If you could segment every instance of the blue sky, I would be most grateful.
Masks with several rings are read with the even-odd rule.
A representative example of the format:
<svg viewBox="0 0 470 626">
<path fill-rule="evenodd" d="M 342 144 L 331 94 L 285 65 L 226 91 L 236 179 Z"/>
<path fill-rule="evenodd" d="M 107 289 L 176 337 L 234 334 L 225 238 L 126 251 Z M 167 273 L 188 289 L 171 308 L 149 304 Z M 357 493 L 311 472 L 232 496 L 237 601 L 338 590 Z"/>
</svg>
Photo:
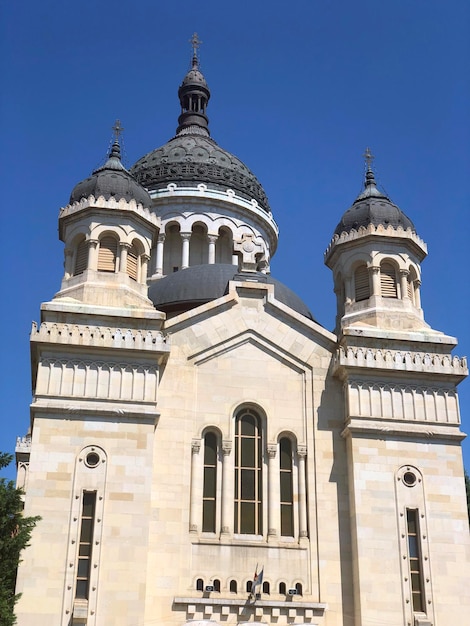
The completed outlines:
<svg viewBox="0 0 470 626">
<path fill-rule="evenodd" d="M 212 93 L 208 111 L 213 139 L 243 160 L 263 183 L 280 230 L 279 248 L 272 265 L 273 276 L 286 283 L 306 301 L 318 321 L 331 330 L 334 326 L 335 304 L 330 271 L 323 265 L 323 254 L 337 223 L 361 189 L 364 167 L 362 155 L 367 145 L 373 149 L 377 182 L 414 222 L 418 233 L 428 243 L 429 257 L 423 262 L 422 303 L 428 324 L 460 339 L 456 354 L 470 353 L 468 275 L 470 136 L 470 42 L 470 5 L 464 0 L 292 0 L 288 2 L 254 0 L 187 2 L 83 0 L 76 2 L 26 0 L 4 3 L 1 9 L 1 116 L 2 241 L 1 254 L 3 305 L 0 312 L 2 329 L 0 450 L 14 451 L 15 438 L 28 430 L 31 393 L 28 338 L 32 320 L 39 320 L 39 303 L 50 299 L 60 287 L 64 249 L 57 236 L 57 216 L 75 184 L 102 163 L 112 137 L 111 126 L 118 117 L 124 126 L 124 161 L 127 166 L 174 135 L 179 111 L 177 88 L 190 64 L 190 37 L 195 30 L 202 40 L 201 65 Z M 468 382 L 459 386 L 464 431 L 470 432 L 470 394 Z M 470 443 L 464 443 L 466 466 L 470 469 Z"/>
</svg>

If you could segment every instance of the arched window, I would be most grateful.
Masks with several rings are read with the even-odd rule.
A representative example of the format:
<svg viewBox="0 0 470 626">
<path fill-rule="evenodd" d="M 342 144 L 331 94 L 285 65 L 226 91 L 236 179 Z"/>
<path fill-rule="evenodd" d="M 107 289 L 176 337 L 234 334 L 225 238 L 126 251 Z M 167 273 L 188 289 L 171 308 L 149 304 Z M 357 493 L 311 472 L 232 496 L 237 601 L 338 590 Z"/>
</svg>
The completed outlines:
<svg viewBox="0 0 470 626">
<path fill-rule="evenodd" d="M 370 291 L 369 274 L 367 266 L 365 264 L 359 266 L 354 273 L 355 299 L 356 302 L 362 301 L 368 299 L 370 296 Z"/>
<path fill-rule="evenodd" d="M 380 267 L 380 271 L 381 293 L 382 297 L 391 298 L 398 298 L 397 288 L 397 284 L 395 267 L 389 262 L 383 262 Z"/>
<path fill-rule="evenodd" d="M 74 271 L 74 275 L 78 275 L 82 273 L 87 269 L 88 259 L 88 247 L 87 242 L 84 237 L 78 244 L 76 249 L 75 258 Z"/>
<path fill-rule="evenodd" d="M 196 590 L 201 591 L 205 590 L 204 589 L 204 583 L 203 579 L 198 578 L 196 582 Z"/>
<path fill-rule="evenodd" d="M 235 486 L 234 509 L 234 527 L 235 533 L 245 534 L 262 535 L 263 531 L 262 506 L 262 440 L 260 418 L 252 409 L 243 409 L 236 415 L 235 432 Z"/>
<path fill-rule="evenodd" d="M 233 242 L 232 233 L 226 228 L 221 228 L 216 242 L 216 263 L 223 263 L 232 264 L 233 246 Z"/>
<path fill-rule="evenodd" d="M 208 243 L 206 231 L 204 227 L 196 223 L 193 227 L 191 234 L 190 245 L 189 264 L 190 266 L 199 265 L 207 263 L 208 255 Z"/>
<path fill-rule="evenodd" d="M 252 581 L 250 580 L 246 582 L 246 592 L 251 593 L 252 587 Z"/>
<path fill-rule="evenodd" d="M 279 582 L 279 594 L 284 595 L 286 594 L 286 584 L 285 582 L 281 582 L 280 584 Z"/>
<path fill-rule="evenodd" d="M 107 234 L 99 241 L 98 266 L 98 270 L 105 272 L 115 272 L 116 268 L 116 263 L 118 243 L 116 238 Z"/>
<path fill-rule="evenodd" d="M 302 596 L 303 594 L 303 590 L 302 585 L 301 583 L 297 583 L 296 582 L 295 587 L 297 594 L 298 595 Z"/>
<path fill-rule="evenodd" d="M 220 592 L 220 581 L 219 579 L 215 579 L 213 582 L 214 591 L 219 592 Z"/>
<path fill-rule="evenodd" d="M 216 532 L 216 501 L 217 479 L 217 438 L 216 434 L 212 432 L 208 432 L 204 438 L 204 465 L 203 488 L 203 515 L 202 528 L 203 532 Z"/>
<path fill-rule="evenodd" d="M 293 479 L 292 456 L 292 443 L 289 438 L 285 437 L 280 440 L 279 448 L 280 450 L 280 502 L 281 524 L 281 536 L 294 536 L 293 505 Z"/>
<path fill-rule="evenodd" d="M 237 593 L 237 581 L 235 580 L 231 580 L 229 585 L 229 589 L 231 593 Z"/>
<path fill-rule="evenodd" d="M 267 582 L 263 582 L 262 589 L 263 589 L 263 593 L 269 595 L 270 593 L 270 583 L 266 581 Z"/>
<path fill-rule="evenodd" d="M 179 270 L 181 268 L 182 256 L 182 241 L 180 233 L 179 226 L 174 223 L 166 228 L 163 261 L 163 273 L 167 275 Z"/>
</svg>

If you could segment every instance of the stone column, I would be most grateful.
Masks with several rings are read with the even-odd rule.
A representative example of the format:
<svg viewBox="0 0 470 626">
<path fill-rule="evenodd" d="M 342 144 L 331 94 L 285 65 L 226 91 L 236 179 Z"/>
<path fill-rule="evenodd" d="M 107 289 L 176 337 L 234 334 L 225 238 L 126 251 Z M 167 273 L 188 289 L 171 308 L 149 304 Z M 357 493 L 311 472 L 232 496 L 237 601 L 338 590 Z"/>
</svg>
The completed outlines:
<svg viewBox="0 0 470 626">
<path fill-rule="evenodd" d="M 201 441 L 198 439 L 193 439 L 191 445 L 191 467 L 190 500 L 190 510 L 189 531 L 192 533 L 198 533 L 198 521 L 201 519 L 199 514 L 201 505 L 199 501 L 199 491 L 198 484 L 200 482 L 200 456 L 199 454 L 201 446 Z"/>
<path fill-rule="evenodd" d="M 127 261 L 128 251 L 131 247 L 130 243 L 124 242 L 120 242 L 119 245 L 120 250 L 119 259 L 119 265 L 117 261 L 116 271 L 127 272 Z"/>
<path fill-rule="evenodd" d="M 345 289 L 345 304 L 351 304 L 355 299 L 354 293 L 353 290 L 353 280 L 351 276 L 347 276 L 345 279 L 344 283 Z"/>
<path fill-rule="evenodd" d="M 99 239 L 89 239 L 87 243 L 88 243 L 88 260 L 87 265 L 88 269 L 97 271 L 98 261 L 98 249 Z"/>
<path fill-rule="evenodd" d="M 278 534 L 279 526 L 280 494 L 280 478 L 278 468 L 276 461 L 277 449 L 277 444 L 268 444 L 267 448 L 268 462 L 268 540 L 276 539 Z"/>
<path fill-rule="evenodd" d="M 306 461 L 307 449 L 305 445 L 299 445 L 297 450 L 298 456 L 298 474 L 299 512 L 299 535 L 300 539 L 308 537 L 307 518 L 306 486 Z"/>
<path fill-rule="evenodd" d="M 73 267 L 74 251 L 68 248 L 64 250 L 64 277 L 65 279 L 69 279 L 73 274 Z"/>
<path fill-rule="evenodd" d="M 138 278 L 140 283 L 146 286 L 147 280 L 148 264 L 150 260 L 150 256 L 146 255 L 147 254 L 143 254 L 141 255 L 140 256 L 140 274 Z"/>
<path fill-rule="evenodd" d="M 189 250 L 191 233 L 180 233 L 182 241 L 182 250 L 181 269 L 185 269 L 189 267 Z"/>
<path fill-rule="evenodd" d="M 371 266 L 367 269 L 369 269 L 369 274 L 371 278 L 371 296 L 381 296 L 380 273 L 380 266 Z"/>
<path fill-rule="evenodd" d="M 404 299 L 408 299 L 409 301 L 408 288 L 408 279 L 409 271 L 406 269 L 400 269 L 399 271 L 400 277 L 401 297 L 402 301 Z"/>
<path fill-rule="evenodd" d="M 155 274 L 159 276 L 163 275 L 163 255 L 164 249 L 165 235 L 166 234 L 162 233 L 158 235 L 157 241 L 156 252 Z"/>
<path fill-rule="evenodd" d="M 208 251 L 208 264 L 214 264 L 215 262 L 216 250 L 216 242 L 219 236 L 215 235 L 208 235 L 208 240 L 209 244 Z"/>
<path fill-rule="evenodd" d="M 229 439 L 222 442 L 222 492 L 221 515 L 221 535 L 232 535 L 233 531 L 233 518 L 234 512 L 233 508 L 234 494 L 234 472 L 233 463 L 231 463 L 231 457 L 232 443 Z"/>
<path fill-rule="evenodd" d="M 414 296 L 415 302 L 414 303 L 416 308 L 421 309 L 421 305 L 420 292 L 421 281 L 417 279 L 413 282 L 414 290 Z"/>
</svg>

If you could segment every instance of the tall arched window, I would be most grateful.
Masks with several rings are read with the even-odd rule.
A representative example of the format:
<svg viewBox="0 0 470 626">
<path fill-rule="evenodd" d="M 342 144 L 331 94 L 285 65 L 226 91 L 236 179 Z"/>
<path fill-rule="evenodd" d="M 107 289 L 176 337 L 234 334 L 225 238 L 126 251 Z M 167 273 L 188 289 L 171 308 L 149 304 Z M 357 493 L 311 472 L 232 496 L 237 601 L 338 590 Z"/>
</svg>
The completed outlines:
<svg viewBox="0 0 470 626">
<path fill-rule="evenodd" d="M 292 443 L 289 438 L 285 437 L 280 440 L 279 446 L 280 452 L 280 502 L 281 524 L 281 536 L 294 536 L 293 501 L 293 480 L 292 457 Z"/>
<path fill-rule="evenodd" d="M 76 250 L 75 257 L 74 272 L 74 276 L 82 273 L 87 269 L 88 259 L 88 247 L 87 242 L 84 237 L 78 244 Z"/>
<path fill-rule="evenodd" d="M 204 465 L 203 488 L 203 515 L 202 528 L 203 532 L 216 532 L 216 501 L 217 479 L 217 437 L 215 433 L 209 431 L 204 438 Z"/>
<path fill-rule="evenodd" d="M 360 266 L 355 270 L 354 274 L 355 296 L 355 301 L 357 302 L 365 300 L 370 297 L 370 291 L 369 274 L 367 266 L 365 264 Z"/>
<path fill-rule="evenodd" d="M 106 272 L 115 272 L 116 268 L 116 263 L 118 243 L 116 238 L 107 234 L 99 241 L 98 266 L 98 270 Z"/>
<path fill-rule="evenodd" d="M 397 287 L 396 272 L 395 268 L 391 263 L 387 262 L 383 262 L 380 267 L 381 293 L 382 297 L 391 298 L 398 298 Z"/>
<path fill-rule="evenodd" d="M 235 533 L 261 535 L 263 531 L 262 504 L 262 438 L 260 418 L 252 409 L 243 409 L 236 415 L 235 432 L 235 486 L 234 509 L 234 527 Z"/>
</svg>

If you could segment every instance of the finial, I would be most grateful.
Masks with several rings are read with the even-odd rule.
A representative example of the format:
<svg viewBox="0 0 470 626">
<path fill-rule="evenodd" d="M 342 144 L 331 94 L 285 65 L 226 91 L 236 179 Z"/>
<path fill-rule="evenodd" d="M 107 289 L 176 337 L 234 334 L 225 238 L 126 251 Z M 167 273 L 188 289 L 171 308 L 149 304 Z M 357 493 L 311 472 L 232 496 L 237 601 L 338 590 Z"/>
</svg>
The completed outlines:
<svg viewBox="0 0 470 626">
<path fill-rule="evenodd" d="M 375 158 L 375 157 L 371 152 L 369 147 L 367 147 L 363 156 L 366 162 L 367 166 L 367 170 L 370 171 L 372 170 L 372 163 Z"/>
<path fill-rule="evenodd" d="M 121 152 L 119 139 L 120 135 L 124 130 L 119 119 L 116 119 L 114 126 L 112 128 L 114 135 L 114 139 L 109 156 L 109 158 L 116 158 L 121 159 Z"/>
<path fill-rule="evenodd" d="M 376 183 L 373 170 L 372 169 L 372 163 L 375 157 L 371 152 L 370 147 L 367 147 L 363 156 L 365 160 L 366 164 L 366 174 L 365 181 L 364 185 L 366 188 L 372 186 L 376 187 Z"/>
<path fill-rule="evenodd" d="M 189 41 L 191 43 L 193 50 L 193 62 L 194 64 L 194 60 L 198 61 L 198 49 L 203 42 L 199 39 L 198 35 L 195 31 L 192 37 Z"/>
</svg>

